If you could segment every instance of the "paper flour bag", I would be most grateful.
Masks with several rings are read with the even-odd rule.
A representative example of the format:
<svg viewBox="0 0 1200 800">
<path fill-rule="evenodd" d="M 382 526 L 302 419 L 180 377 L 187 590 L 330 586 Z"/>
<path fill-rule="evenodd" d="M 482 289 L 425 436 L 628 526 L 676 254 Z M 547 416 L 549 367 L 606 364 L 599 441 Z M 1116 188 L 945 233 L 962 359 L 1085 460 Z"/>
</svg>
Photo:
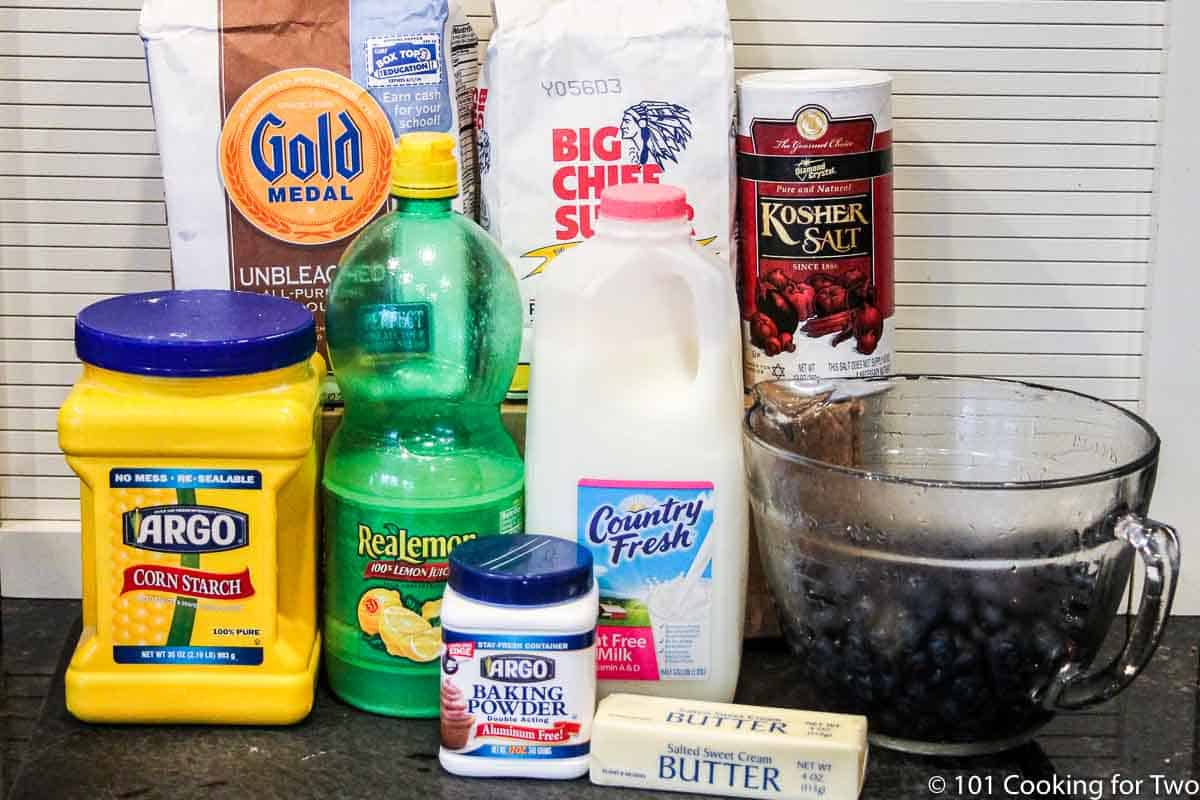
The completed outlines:
<svg viewBox="0 0 1200 800">
<path fill-rule="evenodd" d="M 458 133 L 463 192 L 458 208 L 474 214 L 476 196 L 472 105 L 477 74 L 477 38 L 454 0 L 146 0 L 139 29 L 145 41 L 166 198 L 176 288 L 230 288 L 284 296 L 305 304 L 317 316 L 320 345 L 324 353 L 324 300 L 339 258 L 355 233 L 380 213 L 389 195 L 391 146 L 396 136 L 417 130 Z"/>
<path fill-rule="evenodd" d="M 732 39 L 725 0 L 608 0 L 599 14 L 594 0 L 493 0 L 495 31 L 489 43 L 476 113 L 481 181 L 480 222 L 497 238 L 519 278 L 526 315 L 521 362 L 509 396 L 525 397 L 539 277 L 561 252 L 592 235 L 600 193 L 606 185 L 630 182 L 669 183 L 685 187 L 694 212 L 694 236 L 732 264 L 734 67 Z"/>
</svg>

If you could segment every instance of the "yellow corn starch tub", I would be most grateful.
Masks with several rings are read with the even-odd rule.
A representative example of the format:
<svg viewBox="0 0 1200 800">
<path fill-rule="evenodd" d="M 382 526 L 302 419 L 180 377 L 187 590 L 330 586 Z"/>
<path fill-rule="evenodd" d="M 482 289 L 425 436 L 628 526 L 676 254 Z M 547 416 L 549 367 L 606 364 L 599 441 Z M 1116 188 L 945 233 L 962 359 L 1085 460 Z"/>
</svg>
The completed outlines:
<svg viewBox="0 0 1200 800">
<path fill-rule="evenodd" d="M 83 310 L 76 320 L 75 342 L 84 371 L 59 413 L 59 442 L 81 483 L 83 578 L 83 630 L 66 675 L 66 705 L 78 719 L 96 722 L 145 722 L 287 724 L 302 720 L 311 709 L 319 656 L 316 605 L 319 440 L 319 388 L 325 366 L 315 351 L 315 325 L 310 312 L 293 302 L 273 297 L 223 291 L 173 291 L 129 295 L 99 302 Z"/>
</svg>

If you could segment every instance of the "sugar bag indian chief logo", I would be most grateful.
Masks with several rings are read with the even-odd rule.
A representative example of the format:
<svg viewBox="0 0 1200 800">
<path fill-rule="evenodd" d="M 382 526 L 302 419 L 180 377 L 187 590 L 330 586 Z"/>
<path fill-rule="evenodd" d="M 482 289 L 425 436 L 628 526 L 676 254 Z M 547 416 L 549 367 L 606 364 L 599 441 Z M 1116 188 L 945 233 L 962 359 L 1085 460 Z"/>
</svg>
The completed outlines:
<svg viewBox="0 0 1200 800">
<path fill-rule="evenodd" d="M 678 163 L 677 155 L 683 151 L 692 137 L 691 117 L 687 109 L 677 104 L 657 101 L 644 101 L 628 108 L 623 114 L 620 127 L 620 135 L 628 144 L 628 157 L 631 162 L 642 165 L 652 162 L 660 168 L 666 168 L 667 162 Z"/>
<path fill-rule="evenodd" d="M 371 94 L 350 79 L 322 69 L 298 68 L 276 72 L 256 82 L 237 99 L 229 113 L 220 138 L 220 169 L 227 193 L 239 212 L 255 227 L 277 239 L 294 244 L 317 245 L 337 241 L 357 231 L 378 213 L 388 194 L 392 140 L 391 121 Z"/>
</svg>

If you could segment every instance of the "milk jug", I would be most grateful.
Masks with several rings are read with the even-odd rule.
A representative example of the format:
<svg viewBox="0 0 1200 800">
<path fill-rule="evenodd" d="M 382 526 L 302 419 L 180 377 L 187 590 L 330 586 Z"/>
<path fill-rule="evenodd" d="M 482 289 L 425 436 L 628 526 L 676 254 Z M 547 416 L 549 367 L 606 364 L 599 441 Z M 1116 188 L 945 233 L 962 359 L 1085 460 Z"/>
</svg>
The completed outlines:
<svg viewBox="0 0 1200 800">
<path fill-rule="evenodd" d="M 745 592 L 748 526 L 740 432 L 743 399 L 738 308 L 729 265 L 703 251 L 692 238 L 691 209 L 683 189 L 665 185 L 625 184 L 604 190 L 595 237 L 565 252 L 545 274 L 538 298 L 526 448 L 528 529 L 574 539 L 592 552 L 601 597 L 596 642 L 600 696 L 617 691 L 719 701 L 732 699 L 739 669 Z"/>
</svg>

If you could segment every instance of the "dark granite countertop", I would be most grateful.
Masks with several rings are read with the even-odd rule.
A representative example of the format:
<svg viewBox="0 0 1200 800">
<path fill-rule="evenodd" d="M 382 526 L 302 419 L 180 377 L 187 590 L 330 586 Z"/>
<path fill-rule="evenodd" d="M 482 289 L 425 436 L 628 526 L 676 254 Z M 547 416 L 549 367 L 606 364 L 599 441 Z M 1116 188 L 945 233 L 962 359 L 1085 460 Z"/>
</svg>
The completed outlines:
<svg viewBox="0 0 1200 800">
<path fill-rule="evenodd" d="M 289 728 L 94 726 L 76 722 L 65 710 L 62 671 L 78 631 L 76 604 L 5 600 L 4 663 L 10 691 L 15 680 L 26 696 L 6 694 L 6 716 L 12 726 L 16 706 L 29 718 L 30 680 L 46 682 L 46 663 L 60 653 L 45 701 L 31 728 L 22 764 L 5 767 L 16 774 L 11 797 L 27 800 L 50 798 L 443 798 L 461 800 L 508 797 L 554 800 L 685 796 L 593 787 L 586 780 L 567 782 L 468 780 L 447 775 L 437 766 L 437 723 L 376 717 L 350 709 L 321 688 L 313 714 L 305 723 Z M 1185 796 L 1184 792 L 1155 791 L 1154 774 L 1180 780 L 1200 778 L 1197 736 L 1199 618 L 1174 619 L 1150 667 L 1128 691 L 1115 700 L 1085 712 L 1059 715 L 1032 743 L 1002 756 L 967 759 L 917 758 L 873 748 L 863 798 L 883 800 L 942 797 L 1097 797 L 1112 798 Z M 747 644 L 737 701 L 765 705 L 796 705 L 803 692 L 793 679 L 788 652 L 778 642 L 756 642 Z M 1139 792 L 1112 783 L 1116 774 L 1143 782 Z M 930 781 L 947 780 L 945 792 L 930 792 Z M 958 792 L 958 776 L 974 779 Z M 1043 783 L 1021 787 L 1020 776 Z"/>
</svg>

